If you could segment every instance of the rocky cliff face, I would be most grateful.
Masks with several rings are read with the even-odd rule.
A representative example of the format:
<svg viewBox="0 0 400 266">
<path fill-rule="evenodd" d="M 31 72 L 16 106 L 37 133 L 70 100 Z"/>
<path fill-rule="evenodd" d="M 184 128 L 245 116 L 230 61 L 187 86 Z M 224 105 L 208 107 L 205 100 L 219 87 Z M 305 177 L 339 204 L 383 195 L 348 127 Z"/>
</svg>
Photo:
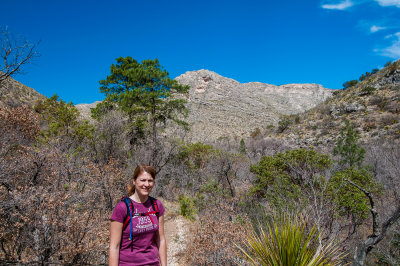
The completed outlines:
<svg viewBox="0 0 400 266">
<path fill-rule="evenodd" d="M 278 86 L 256 82 L 246 83 L 242 84 L 232 79 L 223 77 L 211 71 L 205 70 L 187 72 L 176 78 L 179 83 L 190 86 L 190 92 L 187 100 L 190 113 L 188 120 L 191 127 L 191 132 L 189 138 L 192 141 L 211 141 L 221 137 L 244 137 L 248 136 L 250 132 L 258 128 L 262 129 L 269 125 L 273 125 L 277 123 L 281 115 L 287 115 L 301 113 L 312 108 L 331 97 L 333 91 L 325 88 L 317 84 L 290 84 Z"/>
</svg>

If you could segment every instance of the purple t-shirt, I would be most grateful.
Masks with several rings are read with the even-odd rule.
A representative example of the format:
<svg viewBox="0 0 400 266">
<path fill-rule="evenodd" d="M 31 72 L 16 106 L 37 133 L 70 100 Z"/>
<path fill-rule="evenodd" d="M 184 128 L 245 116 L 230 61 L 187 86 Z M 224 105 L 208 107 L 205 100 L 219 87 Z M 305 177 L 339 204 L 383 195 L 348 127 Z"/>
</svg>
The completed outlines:
<svg viewBox="0 0 400 266">
<path fill-rule="evenodd" d="M 131 224 L 129 223 L 123 231 L 119 256 L 119 266 L 159 265 L 159 256 L 157 244 L 157 236 L 159 228 L 159 223 L 156 214 L 151 214 L 148 216 L 141 216 L 133 217 L 132 237 L 133 241 L 129 240 Z M 115 207 L 110 220 L 124 223 L 127 215 L 127 211 L 126 204 L 121 200 Z M 138 203 L 132 200 L 134 211 L 136 213 L 144 213 L 153 211 L 150 199 L 149 199 L 144 203 Z M 159 209 L 159 216 L 163 216 L 165 209 L 161 202 L 157 198 L 157 205 Z"/>
</svg>

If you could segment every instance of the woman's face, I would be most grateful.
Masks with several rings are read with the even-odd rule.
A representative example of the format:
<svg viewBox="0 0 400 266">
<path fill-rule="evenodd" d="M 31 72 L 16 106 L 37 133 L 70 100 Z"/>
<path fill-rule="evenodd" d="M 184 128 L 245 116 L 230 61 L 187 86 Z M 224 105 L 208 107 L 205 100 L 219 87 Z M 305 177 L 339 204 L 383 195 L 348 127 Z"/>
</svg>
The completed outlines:
<svg viewBox="0 0 400 266">
<path fill-rule="evenodd" d="M 136 180 L 133 180 L 133 184 L 135 187 L 135 193 L 138 193 L 139 196 L 148 196 L 152 189 L 154 185 L 154 180 L 152 176 L 149 173 L 145 172 L 141 172 L 143 173 L 139 174 Z"/>
</svg>

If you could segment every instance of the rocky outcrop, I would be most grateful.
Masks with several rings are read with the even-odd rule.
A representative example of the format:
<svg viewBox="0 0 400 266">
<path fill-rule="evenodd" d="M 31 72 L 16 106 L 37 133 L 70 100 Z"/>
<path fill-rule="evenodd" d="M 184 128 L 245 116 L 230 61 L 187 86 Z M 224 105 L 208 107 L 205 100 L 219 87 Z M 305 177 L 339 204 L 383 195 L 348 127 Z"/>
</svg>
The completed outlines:
<svg viewBox="0 0 400 266">
<path fill-rule="evenodd" d="M 327 89 L 317 84 L 290 84 L 278 86 L 257 82 L 246 83 L 242 84 L 232 79 L 223 77 L 214 72 L 205 70 L 187 72 L 176 79 L 179 83 L 190 86 L 190 91 L 187 99 L 190 112 L 188 120 L 191 128 L 191 132 L 189 138 L 192 141 L 209 141 L 217 139 L 220 137 L 238 137 L 240 138 L 248 136 L 250 132 L 258 128 L 262 129 L 270 125 L 275 125 L 278 121 L 280 116 L 301 113 L 312 108 L 331 97 L 333 90 Z"/>
</svg>

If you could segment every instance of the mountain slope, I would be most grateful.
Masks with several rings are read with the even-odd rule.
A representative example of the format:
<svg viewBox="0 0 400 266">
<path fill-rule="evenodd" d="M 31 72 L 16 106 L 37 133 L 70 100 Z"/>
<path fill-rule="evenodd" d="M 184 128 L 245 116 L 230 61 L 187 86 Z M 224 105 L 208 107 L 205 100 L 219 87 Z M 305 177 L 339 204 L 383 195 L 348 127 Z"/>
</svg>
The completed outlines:
<svg viewBox="0 0 400 266">
<path fill-rule="evenodd" d="M 9 78 L 4 81 L 0 84 L 0 107 L 4 107 L 7 106 L 11 107 L 25 105 L 33 107 L 38 100 L 47 98 L 45 96 L 39 93 L 33 89 L 9 77 Z"/>
<path fill-rule="evenodd" d="M 211 71 L 205 70 L 187 72 L 176 78 L 179 83 L 190 86 L 190 90 L 188 98 L 188 107 L 190 111 L 188 120 L 191 127 L 191 131 L 189 139 L 192 141 L 211 141 L 221 137 L 244 137 L 257 128 L 263 128 L 269 125 L 275 125 L 281 115 L 286 115 L 300 113 L 310 109 L 331 97 L 333 90 L 324 88 L 320 85 L 314 84 L 290 84 L 278 86 L 256 82 L 246 83 L 242 84 L 232 79 L 223 77 Z"/>
<path fill-rule="evenodd" d="M 333 97 L 306 112 L 296 119 L 297 123 L 295 121 L 295 117 L 291 117 L 291 125 L 282 133 L 277 133 L 275 129 L 265 133 L 265 135 L 270 135 L 277 138 L 284 138 L 301 146 L 310 146 L 326 145 L 334 141 L 339 131 L 343 126 L 345 120 L 349 120 L 356 128 L 360 134 L 363 142 L 367 142 L 387 139 L 395 141 L 399 141 L 400 137 L 400 60 L 388 66 L 359 83 L 345 90 L 337 91 Z"/>
</svg>

